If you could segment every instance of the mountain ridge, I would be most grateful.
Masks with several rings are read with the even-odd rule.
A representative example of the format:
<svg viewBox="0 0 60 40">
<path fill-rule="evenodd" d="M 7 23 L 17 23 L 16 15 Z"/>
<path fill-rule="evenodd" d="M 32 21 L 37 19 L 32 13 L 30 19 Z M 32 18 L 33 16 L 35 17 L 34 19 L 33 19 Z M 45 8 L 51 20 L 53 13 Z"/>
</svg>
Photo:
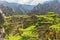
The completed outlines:
<svg viewBox="0 0 60 40">
<path fill-rule="evenodd" d="M 54 0 L 52 1 L 46 2 L 42 4 L 39 4 L 33 8 L 33 10 L 29 13 L 40 14 L 45 14 L 49 12 L 52 12 L 60 14 L 60 2 L 57 0 L 58 1 Z"/>
<path fill-rule="evenodd" d="M 7 7 L 10 8 L 16 12 L 14 13 L 22 14 L 26 14 L 30 11 L 32 10 L 35 5 L 29 5 L 23 4 L 13 3 L 9 3 L 5 1 L 0 1 L 0 6 L 4 7 L 3 6 L 7 8 Z M 4 8 L 2 8 L 2 9 L 3 9 Z"/>
</svg>

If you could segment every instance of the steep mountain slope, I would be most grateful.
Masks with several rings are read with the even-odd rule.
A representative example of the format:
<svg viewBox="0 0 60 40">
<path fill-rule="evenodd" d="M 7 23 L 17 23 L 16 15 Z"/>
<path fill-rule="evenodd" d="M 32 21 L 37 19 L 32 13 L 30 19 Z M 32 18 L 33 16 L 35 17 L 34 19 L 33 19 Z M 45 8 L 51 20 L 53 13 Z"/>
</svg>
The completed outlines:
<svg viewBox="0 0 60 40">
<path fill-rule="evenodd" d="M 1 1 L 0 4 L 0 8 L 2 8 L 2 10 L 7 11 L 6 13 L 15 13 L 13 12 L 20 14 L 26 14 L 33 9 L 34 5 L 29 5 L 23 4 L 13 3 L 9 3 L 5 1 Z M 10 11 L 8 11 L 8 10 L 9 10 Z"/>
<path fill-rule="evenodd" d="M 11 15 L 15 13 L 14 9 L 1 5 L 0 8 L 1 11 L 6 15 Z"/>
<path fill-rule="evenodd" d="M 35 7 L 33 9 L 31 12 L 31 13 L 40 14 L 45 14 L 49 12 L 54 12 L 60 14 L 60 2 L 59 2 L 55 0 L 54 1 L 46 2 L 42 4 L 39 4 Z"/>
</svg>

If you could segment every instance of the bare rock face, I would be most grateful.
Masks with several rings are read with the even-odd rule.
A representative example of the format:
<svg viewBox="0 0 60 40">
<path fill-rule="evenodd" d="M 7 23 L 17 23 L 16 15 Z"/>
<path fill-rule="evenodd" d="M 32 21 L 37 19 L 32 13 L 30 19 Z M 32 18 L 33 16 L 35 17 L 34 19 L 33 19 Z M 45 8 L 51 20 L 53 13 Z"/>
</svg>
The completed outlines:
<svg viewBox="0 0 60 40">
<path fill-rule="evenodd" d="M 53 1 L 42 3 L 44 4 L 40 4 L 40 3 L 36 6 L 35 6 L 31 12 L 31 13 L 38 14 L 43 14 L 43 15 L 48 13 L 49 12 L 53 12 L 59 14 L 60 14 L 60 4 L 59 0 L 53 0 Z"/>
<path fill-rule="evenodd" d="M 1 10 L 0 11 L 0 40 L 4 40 L 4 36 L 3 38 L 4 32 L 5 34 L 4 27 L 1 25 L 3 25 L 5 21 L 4 17 L 5 17 Z"/>
<path fill-rule="evenodd" d="M 4 28 L 2 27 L 0 27 L 0 40 L 4 40 L 4 36 L 3 38 L 4 34 Z"/>
</svg>

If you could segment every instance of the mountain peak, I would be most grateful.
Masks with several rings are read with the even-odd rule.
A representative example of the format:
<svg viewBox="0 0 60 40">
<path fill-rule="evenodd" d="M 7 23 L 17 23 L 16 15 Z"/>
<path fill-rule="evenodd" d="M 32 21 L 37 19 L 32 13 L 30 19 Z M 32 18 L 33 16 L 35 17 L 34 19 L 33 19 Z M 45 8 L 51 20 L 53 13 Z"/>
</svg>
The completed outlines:
<svg viewBox="0 0 60 40">
<path fill-rule="evenodd" d="M 30 12 L 32 13 L 41 14 L 45 14 L 49 12 L 52 12 L 60 14 L 60 3 L 58 1 L 60 0 L 55 0 L 51 1 L 47 3 L 39 4 L 33 8 L 34 9 Z"/>
<path fill-rule="evenodd" d="M 29 5 L 23 4 L 13 3 L 9 3 L 5 1 L 0 1 L 0 7 L 5 14 L 10 14 L 10 15 L 14 13 L 23 14 L 25 14 L 26 12 L 26 14 L 32 10 L 35 5 Z"/>
</svg>

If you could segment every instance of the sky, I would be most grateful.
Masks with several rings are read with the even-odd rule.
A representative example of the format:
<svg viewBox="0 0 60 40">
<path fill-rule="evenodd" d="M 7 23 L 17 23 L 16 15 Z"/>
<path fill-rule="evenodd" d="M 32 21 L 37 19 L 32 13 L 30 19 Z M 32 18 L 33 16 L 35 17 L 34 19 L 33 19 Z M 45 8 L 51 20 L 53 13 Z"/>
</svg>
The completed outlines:
<svg viewBox="0 0 60 40">
<path fill-rule="evenodd" d="M 0 0 L 2 1 L 13 2 L 21 4 L 25 4 L 36 5 L 39 3 L 42 3 L 46 1 L 50 1 L 48 0 Z"/>
</svg>

